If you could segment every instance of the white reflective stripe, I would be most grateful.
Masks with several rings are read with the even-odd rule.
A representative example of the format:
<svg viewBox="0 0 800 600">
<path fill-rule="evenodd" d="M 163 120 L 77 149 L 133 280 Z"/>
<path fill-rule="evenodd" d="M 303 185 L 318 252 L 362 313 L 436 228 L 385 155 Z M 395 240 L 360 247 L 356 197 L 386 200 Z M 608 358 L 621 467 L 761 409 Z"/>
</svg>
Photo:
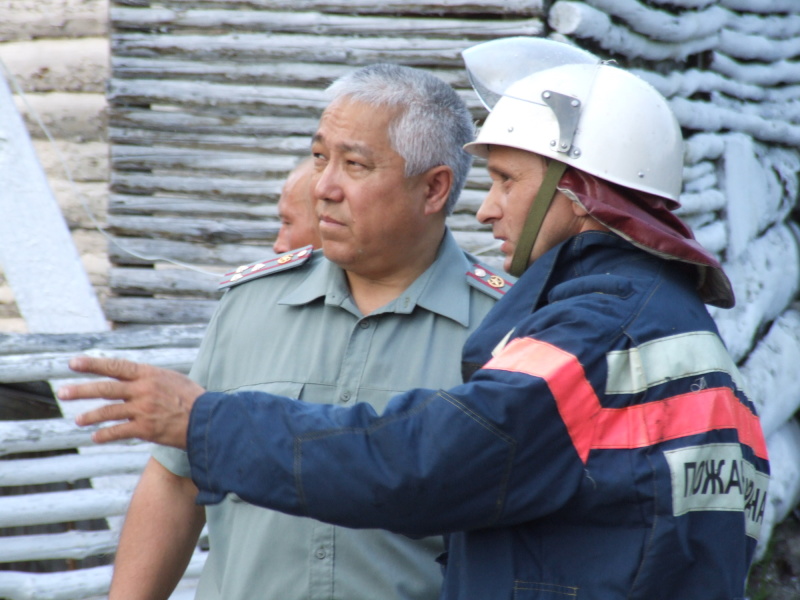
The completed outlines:
<svg viewBox="0 0 800 600">
<path fill-rule="evenodd" d="M 501 340 L 495 347 L 492 351 L 491 356 L 495 357 L 504 349 L 512 335 L 515 329 L 516 328 L 512 328 Z"/>
<path fill-rule="evenodd" d="M 746 534 L 758 540 L 764 518 L 769 484 L 769 476 L 760 472 L 749 462 L 743 458 L 740 444 L 708 444 L 672 450 L 664 452 L 671 474 L 673 515 L 677 516 L 696 511 L 731 511 L 744 513 Z"/>
<path fill-rule="evenodd" d="M 608 376 L 606 386 L 606 394 L 629 394 L 641 392 L 648 388 L 674 379 L 702 375 L 709 372 L 720 371 L 730 374 L 737 388 L 746 392 L 744 381 L 738 369 L 718 336 L 710 332 L 693 332 L 658 339 L 624 351 L 614 351 L 607 353 Z"/>
</svg>

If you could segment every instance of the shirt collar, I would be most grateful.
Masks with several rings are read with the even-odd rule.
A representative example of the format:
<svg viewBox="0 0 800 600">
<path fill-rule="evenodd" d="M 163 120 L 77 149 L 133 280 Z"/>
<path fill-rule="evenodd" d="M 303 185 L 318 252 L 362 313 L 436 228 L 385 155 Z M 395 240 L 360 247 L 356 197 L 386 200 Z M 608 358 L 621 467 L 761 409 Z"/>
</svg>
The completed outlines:
<svg viewBox="0 0 800 600">
<path fill-rule="evenodd" d="M 434 262 L 396 299 L 372 314 L 386 313 L 409 314 L 418 307 L 451 319 L 466 327 L 469 323 L 470 311 L 470 288 L 466 281 L 466 274 L 471 266 L 449 230 L 446 230 Z M 308 276 L 295 288 L 283 296 L 278 303 L 282 305 L 304 305 L 324 297 L 325 304 L 342 307 L 358 317 L 362 316 L 352 300 L 344 271 L 336 265 L 323 257 L 321 251 L 316 251 Z"/>
</svg>

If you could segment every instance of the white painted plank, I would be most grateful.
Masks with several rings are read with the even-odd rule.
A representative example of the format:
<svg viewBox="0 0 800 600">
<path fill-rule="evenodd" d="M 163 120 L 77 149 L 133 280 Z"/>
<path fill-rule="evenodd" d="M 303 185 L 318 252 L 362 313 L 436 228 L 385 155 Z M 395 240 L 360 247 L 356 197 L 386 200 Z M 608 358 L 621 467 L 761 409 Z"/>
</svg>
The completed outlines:
<svg viewBox="0 0 800 600">
<path fill-rule="evenodd" d="M 64 533 L 43 534 L 24 536 L 0 537 L 0 563 L 62 559 L 72 559 L 81 560 L 91 556 L 113 553 L 118 542 L 118 534 L 112 530 L 90 531 L 83 531 L 75 530 Z"/>
<path fill-rule="evenodd" d="M 101 476 L 125 474 L 137 474 L 141 472 L 149 457 L 147 452 L 116 452 L 109 450 L 102 454 L 75 454 L 0 461 L 0 486 L 22 486 L 61 482 L 69 482 Z"/>
<path fill-rule="evenodd" d="M 0 497 L 0 527 L 16 527 L 50 523 L 61 523 L 100 518 L 108 516 L 124 514 L 130 501 L 130 494 L 124 491 L 107 489 L 106 490 L 80 489 L 61 492 L 53 492 Z"/>
<path fill-rule="evenodd" d="M 0 188 L 0 257 L 5 275 L 13 289 L 17 305 L 31 332 L 82 332 L 107 330 L 108 326 L 94 291 L 83 267 L 67 227 L 30 142 L 27 131 L 17 111 L 5 79 L 0 75 L 0 178 L 3 184 Z"/>
<path fill-rule="evenodd" d="M 3 357 L 0 361 L 0 381 L 8 383 L 59 379 L 74 376 L 74 372 L 69 369 L 68 362 L 76 354 L 71 352 L 44 352 L 31 355 L 16 355 Z M 111 350 L 89 349 L 82 353 L 94 356 L 113 357 L 152 364 L 165 368 L 169 368 L 187 372 L 196 356 L 198 348 L 160 348 L 154 349 Z M 31 423 L 34 430 L 29 435 L 35 436 L 36 421 L 18 421 L 13 423 Z M 0 422 L 0 432 L 6 424 Z M 5 441 L 0 438 L 0 449 Z M 217 301 L 208 301 L 215 305 Z M 150 323 L 158 321 L 153 318 Z"/>
</svg>

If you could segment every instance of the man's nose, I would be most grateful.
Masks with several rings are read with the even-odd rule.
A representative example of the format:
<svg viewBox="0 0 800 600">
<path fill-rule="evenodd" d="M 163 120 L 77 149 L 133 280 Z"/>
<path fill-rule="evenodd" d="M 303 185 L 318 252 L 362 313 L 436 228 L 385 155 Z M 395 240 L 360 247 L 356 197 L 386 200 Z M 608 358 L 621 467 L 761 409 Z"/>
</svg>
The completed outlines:
<svg viewBox="0 0 800 600">
<path fill-rule="evenodd" d="M 344 195 L 340 181 L 338 169 L 330 161 L 317 176 L 312 189 L 315 200 L 323 200 L 335 202 L 339 202 L 344 199 Z"/>
<path fill-rule="evenodd" d="M 477 212 L 476 217 L 479 222 L 483 224 L 491 224 L 500 218 L 502 214 L 499 207 L 499 204 L 495 201 L 493 192 L 490 190 L 487 194 Z"/>
</svg>

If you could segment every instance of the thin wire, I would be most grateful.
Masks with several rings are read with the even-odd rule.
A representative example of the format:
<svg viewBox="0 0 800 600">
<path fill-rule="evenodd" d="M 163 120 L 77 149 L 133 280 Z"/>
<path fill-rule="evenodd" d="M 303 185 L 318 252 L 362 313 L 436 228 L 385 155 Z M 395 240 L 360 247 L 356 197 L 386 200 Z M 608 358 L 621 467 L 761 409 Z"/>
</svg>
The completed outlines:
<svg viewBox="0 0 800 600">
<path fill-rule="evenodd" d="M 10 71 L 2 59 L 0 57 L 0 69 L 8 82 L 9 81 L 14 92 L 22 101 L 29 113 L 44 133 L 54 150 L 61 166 L 73 192 L 80 200 L 82 207 L 96 229 L 100 233 L 111 243 L 127 254 L 146 261 L 161 261 L 219 279 L 219 273 L 212 272 L 180 261 L 160 256 L 150 256 L 139 253 L 125 246 L 105 230 L 92 211 L 85 196 L 79 189 L 73 177 L 72 172 L 49 129 L 44 123 L 39 114 L 29 102 L 17 79 Z"/>
</svg>

